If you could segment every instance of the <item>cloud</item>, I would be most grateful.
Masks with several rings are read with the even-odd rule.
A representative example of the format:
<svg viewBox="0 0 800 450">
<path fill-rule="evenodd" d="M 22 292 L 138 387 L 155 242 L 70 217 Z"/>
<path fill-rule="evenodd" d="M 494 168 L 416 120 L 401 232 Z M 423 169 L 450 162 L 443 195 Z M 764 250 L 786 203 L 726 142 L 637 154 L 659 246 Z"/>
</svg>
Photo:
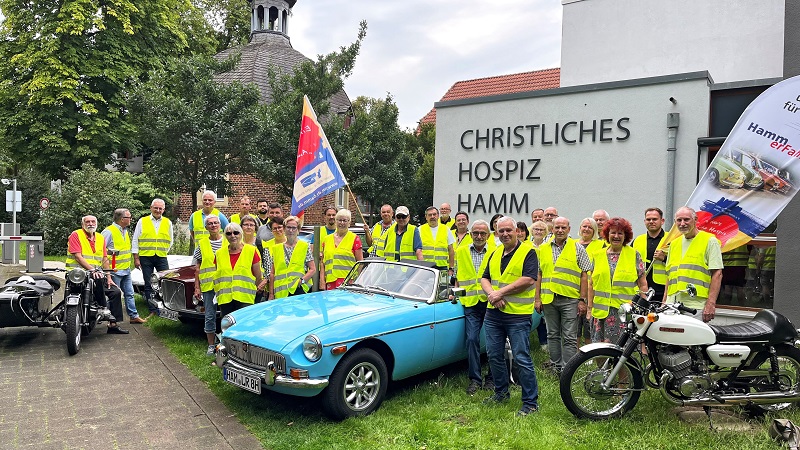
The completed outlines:
<svg viewBox="0 0 800 450">
<path fill-rule="evenodd" d="M 331 52 L 355 39 L 360 20 L 368 20 L 368 30 L 353 74 L 346 82 L 346 90 L 352 99 L 358 96 L 383 97 L 390 91 L 399 107 L 401 126 L 413 128 L 455 81 L 556 67 L 560 64 L 561 4 L 550 0 L 511 0 L 501 3 L 472 0 L 454 0 L 385 2 L 372 0 L 341 0 L 311 1 L 297 1 L 289 22 L 289 34 L 294 48 L 310 57 Z"/>
</svg>

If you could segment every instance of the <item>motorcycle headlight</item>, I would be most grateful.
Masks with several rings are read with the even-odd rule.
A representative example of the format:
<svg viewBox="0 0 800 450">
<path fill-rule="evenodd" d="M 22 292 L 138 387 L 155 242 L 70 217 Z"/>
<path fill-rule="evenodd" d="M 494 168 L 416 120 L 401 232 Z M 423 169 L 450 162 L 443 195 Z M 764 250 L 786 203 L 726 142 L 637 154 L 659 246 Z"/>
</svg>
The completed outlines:
<svg viewBox="0 0 800 450">
<path fill-rule="evenodd" d="M 152 288 L 153 292 L 157 292 L 159 290 L 160 278 L 157 273 L 153 273 L 150 278 L 151 290 Z"/>
<path fill-rule="evenodd" d="M 79 268 L 75 268 L 70 270 L 67 276 L 70 281 L 75 284 L 81 284 L 85 281 L 87 277 L 87 272 L 84 270 Z"/>
<path fill-rule="evenodd" d="M 622 303 L 618 309 L 618 315 L 619 319 L 623 324 L 631 320 L 632 305 L 628 303 Z"/>
<path fill-rule="evenodd" d="M 303 344 L 303 351 L 304 355 L 309 361 L 314 362 L 318 361 L 321 357 L 322 353 L 322 347 L 321 342 L 317 336 L 312 334 L 305 337 Z"/>
<path fill-rule="evenodd" d="M 225 315 L 221 320 L 221 329 L 223 333 L 225 331 L 236 323 L 235 319 L 230 315 Z"/>
</svg>

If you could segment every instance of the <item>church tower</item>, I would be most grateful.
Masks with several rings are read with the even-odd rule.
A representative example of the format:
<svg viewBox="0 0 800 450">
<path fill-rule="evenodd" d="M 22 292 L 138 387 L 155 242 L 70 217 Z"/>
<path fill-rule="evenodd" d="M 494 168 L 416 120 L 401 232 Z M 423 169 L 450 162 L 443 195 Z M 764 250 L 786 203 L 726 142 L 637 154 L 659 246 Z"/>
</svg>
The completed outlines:
<svg viewBox="0 0 800 450">
<path fill-rule="evenodd" d="M 251 3 L 251 38 L 258 33 L 277 33 L 285 35 L 288 39 L 288 17 L 291 16 L 291 9 L 295 4 L 297 0 L 253 0 Z"/>
</svg>

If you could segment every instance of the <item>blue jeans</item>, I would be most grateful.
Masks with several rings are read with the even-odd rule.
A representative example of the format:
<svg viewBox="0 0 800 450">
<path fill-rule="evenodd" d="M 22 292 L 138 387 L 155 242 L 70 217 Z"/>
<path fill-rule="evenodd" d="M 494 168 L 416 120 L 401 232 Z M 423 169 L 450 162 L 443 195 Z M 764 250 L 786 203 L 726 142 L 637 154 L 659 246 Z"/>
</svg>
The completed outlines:
<svg viewBox="0 0 800 450">
<path fill-rule="evenodd" d="M 471 307 L 464 307 L 465 317 L 466 347 L 467 351 L 468 367 L 468 376 L 470 380 L 482 382 L 480 355 L 480 332 L 483 325 L 487 306 L 487 302 L 481 302 Z"/>
<path fill-rule="evenodd" d="M 547 304 L 543 304 L 544 315 L 546 323 L 548 348 L 550 359 L 555 365 L 562 368 L 577 352 L 577 338 L 578 326 L 577 315 L 578 299 L 565 297 L 556 295 L 553 301 Z"/>
<path fill-rule="evenodd" d="M 212 334 L 216 332 L 216 319 L 217 305 L 213 301 L 215 294 L 215 290 L 204 292 L 202 292 L 202 298 L 205 309 L 204 332 L 207 333 Z"/>
<path fill-rule="evenodd" d="M 154 255 L 152 256 L 140 256 L 139 258 L 143 275 L 144 285 L 144 296 L 147 302 L 148 308 L 151 313 L 158 314 L 158 309 L 156 304 L 152 298 L 152 289 L 150 283 L 150 279 L 154 271 L 161 271 L 169 269 L 168 258 Z"/>
<path fill-rule="evenodd" d="M 121 275 L 114 273 L 111 274 L 113 282 L 119 287 L 122 292 L 127 313 L 130 319 L 134 319 L 140 317 L 135 304 L 134 293 L 130 271 L 127 274 Z M 122 320 L 122 318 L 118 318 L 118 320 Z"/>
<path fill-rule="evenodd" d="M 532 324 L 531 317 L 526 321 L 508 324 L 498 322 L 488 319 L 484 321 L 484 326 L 489 362 L 493 377 L 496 395 L 507 396 L 509 387 L 509 375 L 505 360 L 505 346 L 506 338 L 510 340 L 512 355 L 518 364 L 520 383 L 522 390 L 522 403 L 524 407 L 538 408 L 538 383 L 530 352 L 530 336 Z"/>
</svg>

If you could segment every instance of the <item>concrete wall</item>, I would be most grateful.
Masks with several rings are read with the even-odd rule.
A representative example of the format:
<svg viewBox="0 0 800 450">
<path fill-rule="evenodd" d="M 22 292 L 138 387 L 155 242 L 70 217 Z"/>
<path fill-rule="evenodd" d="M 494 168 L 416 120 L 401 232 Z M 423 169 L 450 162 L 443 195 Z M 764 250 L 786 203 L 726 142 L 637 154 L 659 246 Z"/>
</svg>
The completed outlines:
<svg viewBox="0 0 800 450">
<path fill-rule="evenodd" d="M 788 316 L 796 326 L 800 326 L 800 280 L 800 267 L 797 263 L 797 255 L 800 255 L 800 239 L 796 239 L 800 232 L 800 199 L 796 196 L 779 216 L 778 220 L 776 256 L 776 276 L 774 290 L 774 309 Z M 784 79 L 800 75 L 800 55 L 797 50 L 800 46 L 800 29 L 796 26 L 800 21 L 800 2 L 787 0 L 785 14 L 785 32 Z"/>
<path fill-rule="evenodd" d="M 495 212 L 506 213 L 519 220 L 530 221 L 530 211 L 538 207 L 556 206 L 560 214 L 572 220 L 574 237 L 580 220 L 600 208 L 632 221 L 636 234 L 644 232 L 643 211 L 648 206 L 665 207 L 668 182 L 667 171 L 667 113 L 681 113 L 681 124 L 678 135 L 674 200 L 676 205 L 683 205 L 697 183 L 698 159 L 697 138 L 708 135 L 709 85 L 705 72 L 676 76 L 534 92 L 500 97 L 437 103 L 436 157 L 434 179 L 434 204 L 449 202 L 454 210 L 467 209 L 466 200 L 470 199 L 470 219 L 489 219 Z M 566 143 L 563 138 L 578 140 L 580 121 L 589 129 L 595 120 L 597 132 L 593 143 L 589 132 L 584 135 L 584 142 Z M 495 134 L 503 134 L 502 142 L 481 142 L 478 149 L 463 149 L 475 146 L 476 135 Z M 492 208 L 490 199 L 493 194 L 495 202 L 505 194 L 506 210 Z M 604 135 L 608 142 L 600 142 L 599 124 L 602 119 L 612 119 L 605 124 L 609 129 Z M 572 126 L 555 142 L 554 131 L 569 122 L 579 122 Z M 491 177 L 499 177 L 494 165 L 504 171 L 502 179 L 480 181 L 492 166 Z M 524 160 L 524 170 L 517 170 L 506 179 L 505 170 Z M 529 128 L 518 127 L 537 124 L 532 142 Z M 486 209 L 476 208 L 478 196 L 483 199 Z M 510 129 L 512 143 L 524 141 L 519 147 L 507 144 Z M 545 140 L 552 144 L 542 144 L 542 125 L 545 130 Z M 472 181 L 465 171 L 472 163 Z M 511 195 L 516 199 L 516 208 L 511 207 Z M 514 135 L 515 127 L 524 139 Z M 531 173 L 534 159 L 539 163 Z M 476 174 L 477 165 L 482 163 L 482 169 Z"/>
<path fill-rule="evenodd" d="M 704 70 L 708 70 L 715 83 L 778 77 L 783 75 L 784 45 L 784 28 L 797 27 L 797 21 L 783 21 L 784 0 L 668 0 L 562 0 L 563 5 L 561 75 L 561 87 Z"/>
</svg>

